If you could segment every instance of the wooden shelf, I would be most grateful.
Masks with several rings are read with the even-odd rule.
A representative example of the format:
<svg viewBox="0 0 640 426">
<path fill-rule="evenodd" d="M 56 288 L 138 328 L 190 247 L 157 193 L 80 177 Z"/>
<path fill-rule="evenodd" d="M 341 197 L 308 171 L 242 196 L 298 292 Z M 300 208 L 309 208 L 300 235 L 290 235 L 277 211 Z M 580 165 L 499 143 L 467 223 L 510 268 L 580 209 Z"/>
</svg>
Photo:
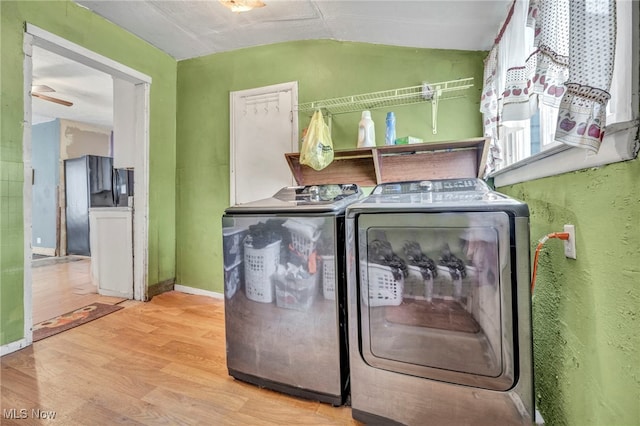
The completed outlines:
<svg viewBox="0 0 640 426">
<path fill-rule="evenodd" d="M 364 187 L 376 186 L 378 183 L 449 178 L 482 177 L 489 146 L 489 138 L 476 138 L 467 140 L 377 147 L 335 151 L 333 162 L 323 170 L 318 171 L 299 163 L 299 153 L 286 153 L 285 157 L 298 185 L 354 183 Z"/>
</svg>

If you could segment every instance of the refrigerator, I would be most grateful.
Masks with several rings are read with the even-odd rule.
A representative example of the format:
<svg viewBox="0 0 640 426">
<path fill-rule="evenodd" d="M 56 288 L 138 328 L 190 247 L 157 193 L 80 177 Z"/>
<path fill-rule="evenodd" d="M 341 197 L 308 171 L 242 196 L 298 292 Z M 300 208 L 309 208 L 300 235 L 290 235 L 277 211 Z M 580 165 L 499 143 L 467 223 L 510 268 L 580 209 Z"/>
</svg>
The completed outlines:
<svg viewBox="0 0 640 426">
<path fill-rule="evenodd" d="M 77 158 L 64 160 L 66 205 L 66 228 L 67 254 L 90 256 L 90 234 L 89 209 L 100 207 L 128 207 L 129 197 L 133 195 L 133 169 L 113 169 L 113 158 L 87 155 Z"/>
</svg>

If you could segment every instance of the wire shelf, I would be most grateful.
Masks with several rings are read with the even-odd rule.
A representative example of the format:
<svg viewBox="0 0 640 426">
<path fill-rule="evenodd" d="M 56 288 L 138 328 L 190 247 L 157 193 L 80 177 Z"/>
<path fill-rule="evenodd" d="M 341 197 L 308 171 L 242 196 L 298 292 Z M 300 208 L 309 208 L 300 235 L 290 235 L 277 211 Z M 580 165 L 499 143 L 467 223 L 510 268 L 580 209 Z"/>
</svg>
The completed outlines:
<svg viewBox="0 0 640 426">
<path fill-rule="evenodd" d="M 303 103 L 298 105 L 298 112 L 312 112 L 319 109 L 326 115 L 333 115 L 365 110 L 372 110 L 386 107 L 406 105 L 417 103 L 429 102 L 436 103 L 441 100 L 452 99 L 462 97 L 461 91 L 473 87 L 473 77 L 436 83 L 425 83 L 420 85 L 369 93 Z"/>
</svg>

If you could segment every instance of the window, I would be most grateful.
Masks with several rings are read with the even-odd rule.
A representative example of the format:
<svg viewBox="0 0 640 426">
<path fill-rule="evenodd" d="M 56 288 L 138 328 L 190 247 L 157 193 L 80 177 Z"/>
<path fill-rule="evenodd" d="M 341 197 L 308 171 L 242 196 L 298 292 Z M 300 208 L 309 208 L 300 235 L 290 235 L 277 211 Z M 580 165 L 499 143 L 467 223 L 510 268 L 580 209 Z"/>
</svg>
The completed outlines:
<svg viewBox="0 0 640 426">
<path fill-rule="evenodd" d="M 607 123 L 604 141 L 598 153 L 592 153 L 582 149 L 570 147 L 555 141 L 555 135 L 558 109 L 539 103 L 536 112 L 530 119 L 516 122 L 504 122 L 498 129 L 498 145 L 502 151 L 502 162 L 498 166 L 498 170 L 490 175 L 495 178 L 495 186 L 501 186 L 575 170 L 627 160 L 635 157 L 637 150 L 635 136 L 638 130 L 638 73 L 639 61 L 638 57 L 639 43 L 638 17 L 640 8 L 638 2 L 624 0 L 617 2 L 617 37 L 614 70 L 610 93 L 611 97 L 607 105 Z"/>
<path fill-rule="evenodd" d="M 536 112 L 529 120 L 515 121 L 507 122 L 500 126 L 500 143 L 503 156 L 502 168 L 512 165 L 541 152 L 557 147 L 562 146 L 562 144 L 554 140 L 555 130 L 556 130 L 558 109 L 542 104 L 541 103 Z"/>
</svg>

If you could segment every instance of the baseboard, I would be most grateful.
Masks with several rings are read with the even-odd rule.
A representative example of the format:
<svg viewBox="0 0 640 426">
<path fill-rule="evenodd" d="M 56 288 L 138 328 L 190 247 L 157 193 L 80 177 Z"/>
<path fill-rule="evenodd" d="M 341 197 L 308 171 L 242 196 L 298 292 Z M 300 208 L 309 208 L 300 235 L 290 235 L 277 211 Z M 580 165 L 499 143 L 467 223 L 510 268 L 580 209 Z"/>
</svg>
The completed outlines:
<svg viewBox="0 0 640 426">
<path fill-rule="evenodd" d="M 186 286 L 177 284 L 174 287 L 174 291 L 190 294 L 206 296 L 218 299 L 224 299 L 224 295 L 220 293 Z"/>
<path fill-rule="evenodd" d="M 147 301 L 151 300 L 153 297 L 166 292 L 174 290 L 175 282 L 175 277 L 149 286 L 147 292 Z"/>
<path fill-rule="evenodd" d="M 24 348 L 28 346 L 28 344 L 27 339 L 23 338 L 23 339 L 13 342 L 7 344 L 0 347 L 0 356 L 3 356 Z"/>
<path fill-rule="evenodd" d="M 48 256 L 56 256 L 56 249 L 54 248 L 42 247 L 38 247 L 32 246 L 32 253 L 34 254 Z"/>
</svg>

